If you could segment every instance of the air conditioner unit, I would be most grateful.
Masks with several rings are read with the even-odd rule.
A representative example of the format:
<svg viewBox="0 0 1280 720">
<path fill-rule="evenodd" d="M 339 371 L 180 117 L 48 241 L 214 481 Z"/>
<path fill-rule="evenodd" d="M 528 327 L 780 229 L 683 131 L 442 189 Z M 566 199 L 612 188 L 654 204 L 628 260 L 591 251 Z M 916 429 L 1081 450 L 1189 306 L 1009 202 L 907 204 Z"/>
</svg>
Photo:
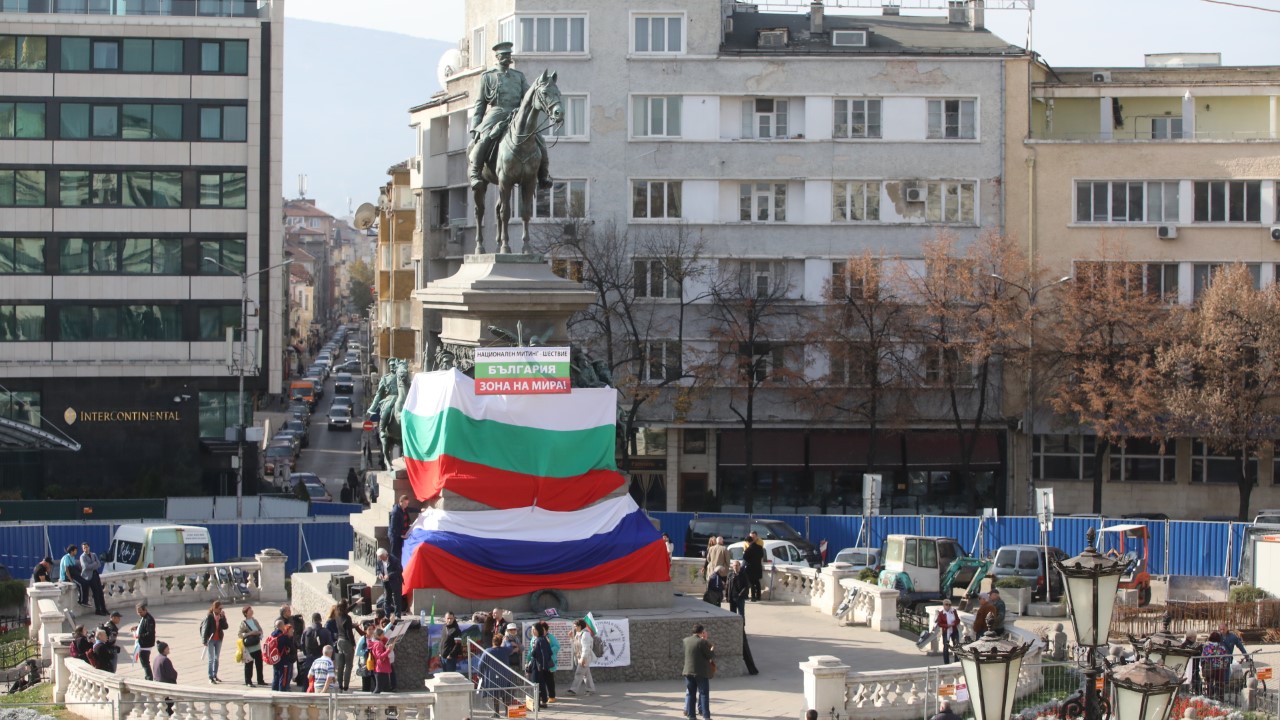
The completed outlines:
<svg viewBox="0 0 1280 720">
<path fill-rule="evenodd" d="M 1273 241 L 1280 242 L 1280 225 L 1273 225 L 1270 229 L 1270 236 Z"/>
<path fill-rule="evenodd" d="M 576 223 L 570 223 L 563 224 L 563 236 L 567 239 L 576 239 L 578 233 L 577 232 L 578 227 Z"/>
<path fill-rule="evenodd" d="M 1108 71 L 1094 71 L 1092 74 L 1092 82 L 1097 83 L 1107 83 L 1111 82 L 1111 73 Z"/>
<path fill-rule="evenodd" d="M 1168 240 L 1177 238 L 1177 226 L 1173 225 L 1159 225 L 1156 229 L 1157 238 Z"/>
<path fill-rule="evenodd" d="M 924 188 L 914 187 L 908 187 L 905 191 L 905 196 L 906 202 L 915 203 L 921 203 L 926 201 L 926 192 Z"/>
</svg>

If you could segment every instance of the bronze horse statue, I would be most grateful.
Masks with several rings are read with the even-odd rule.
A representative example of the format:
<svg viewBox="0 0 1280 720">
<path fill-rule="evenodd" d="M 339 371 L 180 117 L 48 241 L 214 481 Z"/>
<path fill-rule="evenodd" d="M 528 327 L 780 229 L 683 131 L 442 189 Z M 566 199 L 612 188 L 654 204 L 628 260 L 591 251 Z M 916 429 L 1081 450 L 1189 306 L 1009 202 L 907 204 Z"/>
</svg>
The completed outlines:
<svg viewBox="0 0 1280 720">
<path fill-rule="evenodd" d="M 496 208 L 496 240 L 498 253 L 511 253 L 508 224 L 511 216 L 512 189 L 520 185 L 520 213 L 523 229 L 521 240 L 524 253 L 529 253 L 529 223 L 533 208 L 539 168 L 545 152 L 535 137 L 548 128 L 563 123 L 563 110 L 560 92 L 556 84 L 557 73 L 549 74 L 544 70 L 525 94 L 518 109 L 509 122 L 493 156 L 485 161 L 481 176 L 483 180 L 473 191 L 476 226 L 476 254 L 484 254 L 483 218 L 486 210 L 485 197 L 488 185 L 498 185 L 499 196 Z M 548 125 L 541 124 L 544 116 L 548 119 Z"/>
</svg>

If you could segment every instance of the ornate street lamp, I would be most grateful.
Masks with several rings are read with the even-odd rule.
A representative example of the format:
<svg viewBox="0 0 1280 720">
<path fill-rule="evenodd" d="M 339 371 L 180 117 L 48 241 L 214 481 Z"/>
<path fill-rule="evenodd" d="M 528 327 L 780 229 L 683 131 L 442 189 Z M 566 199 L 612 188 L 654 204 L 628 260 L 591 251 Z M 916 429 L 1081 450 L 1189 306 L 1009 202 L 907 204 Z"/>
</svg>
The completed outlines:
<svg viewBox="0 0 1280 720">
<path fill-rule="evenodd" d="M 1016 695 L 1016 689 L 1023 658 L 1031 646 L 1002 638 L 993 630 L 989 629 L 982 637 L 970 644 L 956 649 L 955 654 L 962 664 L 972 703 L 972 707 L 976 720 L 1004 720 L 1010 716 Z"/>
<path fill-rule="evenodd" d="M 1120 580 L 1125 568 L 1124 563 L 1101 555 L 1095 548 L 1096 531 L 1091 526 L 1087 532 L 1087 548 L 1079 555 L 1064 561 L 1055 561 L 1054 565 L 1062 573 L 1078 646 L 1086 648 L 1086 656 L 1083 669 L 1086 676 L 1082 712 L 1083 720 L 1101 720 L 1106 713 L 1103 700 L 1099 695 L 1096 685 L 1097 679 L 1102 672 L 1096 652 L 1098 647 L 1107 643 L 1113 610 Z"/>
<path fill-rule="evenodd" d="M 1130 637 L 1136 649 L 1144 649 L 1147 658 L 1155 663 L 1163 665 L 1181 676 L 1190 660 L 1201 655 L 1202 644 L 1193 640 L 1188 640 L 1183 636 L 1170 632 L 1171 615 L 1166 612 L 1162 618 L 1160 631 L 1143 640 Z"/>
<path fill-rule="evenodd" d="M 1148 657 L 1137 662 L 1121 666 L 1108 672 L 1112 693 L 1113 717 L 1129 720 L 1168 720 L 1175 696 L 1182 682 L 1181 674 L 1163 665 L 1157 665 Z"/>
</svg>

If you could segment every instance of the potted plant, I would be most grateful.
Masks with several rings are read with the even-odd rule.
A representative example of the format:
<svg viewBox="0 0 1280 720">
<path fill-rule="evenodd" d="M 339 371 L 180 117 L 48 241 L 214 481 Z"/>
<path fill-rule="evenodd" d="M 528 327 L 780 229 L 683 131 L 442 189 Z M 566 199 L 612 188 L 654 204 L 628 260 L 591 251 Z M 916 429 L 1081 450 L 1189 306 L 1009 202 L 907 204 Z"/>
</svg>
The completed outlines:
<svg viewBox="0 0 1280 720">
<path fill-rule="evenodd" d="M 998 579 L 994 585 L 1000 592 L 1001 597 L 1005 600 L 1008 611 L 1021 615 L 1025 615 L 1031 601 L 1032 591 L 1027 579 L 1016 576 L 1009 576 Z"/>
</svg>

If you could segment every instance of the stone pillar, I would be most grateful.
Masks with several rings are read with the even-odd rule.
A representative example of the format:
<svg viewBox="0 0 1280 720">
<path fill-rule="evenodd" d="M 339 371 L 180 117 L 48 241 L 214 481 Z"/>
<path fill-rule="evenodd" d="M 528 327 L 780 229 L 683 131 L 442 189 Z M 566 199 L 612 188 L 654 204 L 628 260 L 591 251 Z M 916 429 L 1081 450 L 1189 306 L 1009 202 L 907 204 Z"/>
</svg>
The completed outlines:
<svg viewBox="0 0 1280 720">
<path fill-rule="evenodd" d="M 872 614 L 869 620 L 869 627 L 879 632 L 897 632 L 900 628 L 897 612 L 897 603 L 899 595 L 897 590 L 884 588 L 875 596 Z"/>
<path fill-rule="evenodd" d="M 825 566 L 821 571 L 823 578 L 823 594 L 817 601 L 819 611 L 826 615 L 834 616 L 837 609 L 844 600 L 845 596 L 845 589 L 840 581 L 846 578 L 856 578 L 857 574 L 850 565 L 841 563 Z M 839 567 L 844 564 L 847 567 Z"/>
<path fill-rule="evenodd" d="M 42 622 L 39 603 L 41 599 L 48 599 L 57 604 L 61 595 L 61 590 L 56 583 L 34 583 L 27 591 L 27 613 L 31 620 L 29 631 L 29 638 L 34 639 L 40 638 Z"/>
<path fill-rule="evenodd" d="M 806 662 L 798 663 L 804 677 L 804 693 L 806 709 L 817 709 L 822 716 L 833 710 L 841 716 L 845 716 L 845 695 L 846 681 L 850 668 L 835 656 L 813 656 Z"/>
<path fill-rule="evenodd" d="M 64 703 L 69 685 L 69 672 L 67 665 L 72 635 L 63 633 L 49 636 L 49 645 L 52 651 L 51 676 L 54 683 L 54 703 Z"/>
<path fill-rule="evenodd" d="M 425 681 L 426 688 L 435 694 L 435 701 L 431 709 L 430 720 L 461 720 L 470 717 L 470 695 L 475 689 L 471 681 L 461 674 L 454 672 L 442 672 Z"/>
<path fill-rule="evenodd" d="M 268 548 L 263 550 L 255 556 L 261 567 L 259 578 L 260 588 L 260 602 L 283 602 L 289 600 L 285 587 L 285 564 L 288 557 L 278 549 Z"/>
<path fill-rule="evenodd" d="M 58 606 L 56 601 L 48 598 L 42 598 L 38 604 L 38 613 L 31 619 L 34 625 L 38 616 L 41 626 L 38 639 L 41 645 L 41 656 L 43 660 L 52 660 L 53 656 L 50 647 L 50 637 L 56 634 L 71 631 L 71 627 L 64 628 L 64 611 Z"/>
</svg>

